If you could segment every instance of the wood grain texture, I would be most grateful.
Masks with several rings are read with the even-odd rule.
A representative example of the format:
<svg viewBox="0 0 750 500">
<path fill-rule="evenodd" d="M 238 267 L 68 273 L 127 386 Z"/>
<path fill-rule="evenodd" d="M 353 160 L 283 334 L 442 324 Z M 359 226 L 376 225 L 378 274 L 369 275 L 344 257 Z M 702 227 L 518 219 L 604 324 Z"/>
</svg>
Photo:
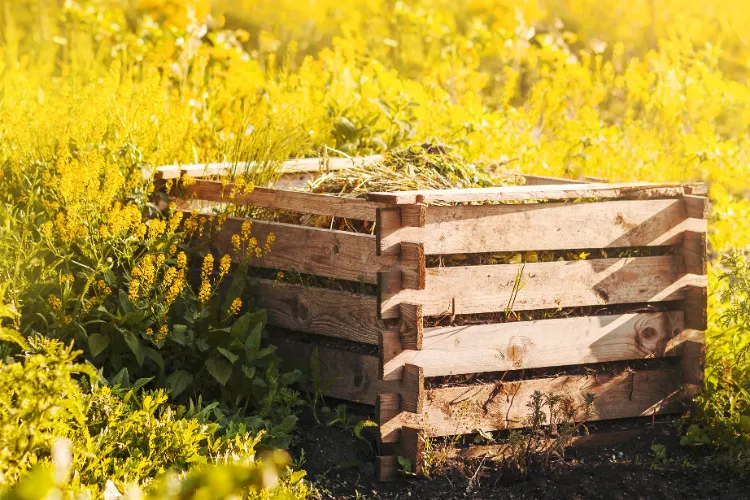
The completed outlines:
<svg viewBox="0 0 750 500">
<path fill-rule="evenodd" d="M 525 174 L 521 174 L 525 181 L 525 186 L 555 185 L 581 184 L 582 180 L 577 180 L 558 177 Z"/>
<path fill-rule="evenodd" d="M 376 297 L 334 290 L 263 280 L 249 287 L 259 306 L 267 310 L 269 324 L 291 330 L 339 338 L 371 345 L 378 345 L 378 337 L 387 327 L 378 318 Z"/>
<path fill-rule="evenodd" d="M 389 256 L 375 256 L 375 237 L 361 234 L 249 219 L 229 218 L 226 222 L 213 243 L 213 247 L 220 253 L 229 253 L 236 257 L 231 241 L 231 236 L 240 232 L 243 221 L 248 220 L 252 221 L 252 235 L 262 245 L 271 232 L 276 236 L 270 253 L 260 258 L 252 258 L 251 266 L 278 269 L 352 281 L 363 281 L 369 283 L 377 283 L 377 272 L 397 268 L 397 259 Z"/>
<path fill-rule="evenodd" d="M 684 342 L 681 349 L 682 359 L 683 381 L 694 393 L 703 388 L 704 379 L 705 353 L 705 345 L 704 332 L 708 328 L 707 307 L 708 291 L 707 286 L 693 286 L 686 289 L 686 298 L 683 302 L 686 327 L 692 331 L 693 335 Z M 706 197 L 691 195 L 685 195 L 683 199 L 687 216 L 695 222 L 693 230 L 686 233 L 681 252 L 684 262 L 686 272 L 702 277 L 707 279 L 707 221 L 710 209 L 709 201 Z"/>
<path fill-rule="evenodd" d="M 584 198 L 630 198 L 641 199 L 679 197 L 684 194 L 683 188 L 677 183 L 589 183 L 580 184 L 531 186 L 513 186 L 486 188 L 407 191 L 384 193 L 369 193 L 367 200 L 399 205 L 422 203 L 428 204 L 441 203 L 459 203 L 489 201 L 561 200 Z"/>
<path fill-rule="evenodd" d="M 430 328 L 425 329 L 422 350 L 404 350 L 386 362 L 384 368 L 385 378 L 408 363 L 421 366 L 426 377 L 550 367 L 671 356 L 676 356 L 676 352 L 666 350 L 669 340 L 684 329 L 683 312 L 597 316 L 465 326 Z"/>
<path fill-rule="evenodd" d="M 382 318 L 394 318 L 399 316 L 398 304 L 406 302 L 423 305 L 423 315 L 428 316 L 504 311 L 508 308 L 518 311 L 550 308 L 682 300 L 685 296 L 684 287 L 694 283 L 694 275 L 678 276 L 677 270 L 681 264 L 679 255 L 620 259 L 600 259 L 558 262 L 435 268 L 427 268 L 425 290 L 402 290 L 392 294 L 382 290 L 380 305 Z M 517 278 L 522 285 L 514 288 Z"/>
<path fill-rule="evenodd" d="M 391 231 L 385 240 L 384 246 L 405 242 L 423 243 L 426 254 L 474 253 L 499 251 L 558 250 L 564 249 L 663 246 L 681 243 L 687 227 L 684 205 L 681 199 L 636 200 L 589 203 L 549 203 L 516 205 L 442 206 L 428 207 L 425 228 L 404 227 Z"/>
<path fill-rule="evenodd" d="M 627 442 L 637 438 L 645 433 L 646 428 L 641 428 L 607 432 L 572 437 L 569 447 L 574 448 L 590 448 L 614 445 Z M 507 444 L 489 445 L 471 446 L 467 448 L 453 448 L 448 451 L 448 457 L 452 458 L 471 459 L 486 457 L 491 457 L 499 459 L 506 458 L 510 458 L 513 451 L 512 447 Z M 541 452 L 549 449 L 553 446 L 558 446 L 557 440 L 542 440 L 533 451 L 537 452 Z"/>
<path fill-rule="evenodd" d="M 700 276 L 707 276 L 707 220 L 710 208 L 708 198 L 697 196 L 687 195 L 683 197 L 686 213 L 692 222 L 692 229 L 686 233 L 681 251 L 686 272 Z M 684 306 L 686 311 L 686 327 L 701 330 L 707 330 L 707 287 L 699 286 L 688 289 Z"/>
<path fill-rule="evenodd" d="M 378 395 L 387 393 L 396 395 L 397 400 L 401 389 L 400 381 L 381 381 L 378 376 L 379 366 L 378 357 L 339 349 L 317 346 L 320 363 L 320 374 L 324 389 L 324 396 L 332 397 L 369 405 L 375 405 Z M 285 361 L 295 363 L 304 368 L 309 369 L 316 345 L 290 340 L 286 337 L 275 339 L 272 334 L 270 341 L 271 345 L 277 345 L 277 354 Z"/>
<path fill-rule="evenodd" d="M 586 393 L 595 395 L 593 421 L 644 416 L 678 411 L 680 407 L 677 397 L 680 384 L 680 370 L 671 368 L 660 369 L 620 373 L 616 375 L 581 376 L 575 375 L 502 383 L 493 383 L 426 390 L 423 413 L 417 414 L 402 411 L 392 417 L 392 412 L 380 420 L 382 442 L 399 442 L 401 427 L 420 428 L 426 436 L 443 436 L 472 433 L 478 430 L 489 431 L 523 427 L 528 416 L 527 404 L 535 390 L 545 394 L 551 393 L 569 396 L 577 408 L 581 408 Z"/>
<path fill-rule="evenodd" d="M 376 210 L 386 205 L 367 201 L 363 199 L 302 192 L 279 189 L 261 188 L 257 187 L 248 193 L 239 192 L 232 196 L 236 189 L 233 183 L 225 185 L 221 181 L 197 180 L 193 184 L 183 189 L 183 195 L 188 199 L 194 199 L 275 209 L 301 213 L 313 214 L 360 220 L 375 221 L 376 217 Z"/>
<path fill-rule="evenodd" d="M 307 158 L 287 160 L 280 165 L 279 171 L 283 173 L 323 173 L 327 171 L 346 169 L 356 165 L 367 165 L 382 161 L 382 155 L 373 155 L 364 157 L 346 158 Z M 226 162 L 222 163 L 213 163 L 161 166 L 156 169 L 157 174 L 163 179 L 177 179 L 184 173 L 196 178 L 214 175 L 225 175 L 233 173 L 242 174 L 255 169 L 256 165 L 251 162 Z"/>
<path fill-rule="evenodd" d="M 379 361 L 378 356 L 363 354 L 342 349 L 318 346 L 314 344 L 296 341 L 285 335 L 275 338 L 271 335 L 270 343 L 277 346 L 277 354 L 284 360 L 309 370 L 314 351 L 317 347 L 320 366 L 320 376 L 323 383 L 324 395 L 363 404 L 374 405 L 379 404 L 379 398 L 387 402 L 382 406 L 387 414 L 390 407 L 392 415 L 398 412 L 422 412 L 425 395 L 423 370 L 419 367 L 407 364 L 402 380 L 382 381 L 379 376 Z"/>
</svg>

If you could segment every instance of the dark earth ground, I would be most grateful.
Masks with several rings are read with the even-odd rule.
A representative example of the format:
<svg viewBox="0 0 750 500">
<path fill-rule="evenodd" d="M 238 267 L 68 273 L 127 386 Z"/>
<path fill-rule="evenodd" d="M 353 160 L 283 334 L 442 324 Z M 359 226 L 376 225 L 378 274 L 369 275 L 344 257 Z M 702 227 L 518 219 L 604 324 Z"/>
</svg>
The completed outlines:
<svg viewBox="0 0 750 500">
<path fill-rule="evenodd" d="M 676 428 L 668 421 L 655 422 L 636 420 L 614 428 L 605 423 L 593 428 L 591 432 L 643 428 L 641 436 L 613 446 L 570 450 L 564 463 L 559 463 L 550 470 L 535 472 L 526 478 L 513 474 L 488 459 L 460 463 L 430 478 L 402 478 L 390 483 L 380 483 L 375 480 L 374 445 L 369 441 L 357 439 L 350 432 L 339 427 L 305 426 L 299 436 L 299 443 L 293 451 L 296 459 L 304 449 L 304 468 L 324 499 L 442 499 L 465 498 L 488 499 L 493 498 L 523 499 L 750 499 L 750 477 L 744 477 L 718 465 L 716 459 L 701 454 L 694 449 L 680 446 Z M 666 460 L 659 459 L 651 448 L 654 443 L 666 446 Z"/>
</svg>

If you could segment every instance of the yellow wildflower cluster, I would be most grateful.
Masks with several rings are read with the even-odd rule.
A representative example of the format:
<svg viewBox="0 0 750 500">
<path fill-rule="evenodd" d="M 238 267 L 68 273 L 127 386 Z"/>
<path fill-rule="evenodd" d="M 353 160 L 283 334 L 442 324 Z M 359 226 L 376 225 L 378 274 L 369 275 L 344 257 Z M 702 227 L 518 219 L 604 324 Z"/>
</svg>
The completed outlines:
<svg viewBox="0 0 750 500">
<path fill-rule="evenodd" d="M 233 300 L 229 308 L 229 313 L 233 315 L 237 315 L 240 313 L 242 306 L 242 300 L 238 297 Z"/>
<path fill-rule="evenodd" d="M 220 279 L 226 276 L 230 269 L 232 261 L 230 254 L 225 254 L 220 261 L 219 271 Z"/>
<path fill-rule="evenodd" d="M 62 302 L 56 295 L 52 294 L 51 293 L 48 297 L 48 303 L 50 307 L 53 311 L 60 311 L 62 308 Z"/>
</svg>

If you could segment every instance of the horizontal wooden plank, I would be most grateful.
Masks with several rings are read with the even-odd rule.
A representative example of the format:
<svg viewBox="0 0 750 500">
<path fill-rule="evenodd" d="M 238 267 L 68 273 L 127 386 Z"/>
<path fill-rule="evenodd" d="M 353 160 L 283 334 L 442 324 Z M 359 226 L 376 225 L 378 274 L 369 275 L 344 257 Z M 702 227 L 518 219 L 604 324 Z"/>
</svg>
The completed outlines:
<svg viewBox="0 0 750 500">
<path fill-rule="evenodd" d="M 553 394 L 568 396 L 573 400 L 574 406 L 581 409 L 586 393 L 595 395 L 592 421 L 636 417 L 679 411 L 678 392 L 680 381 L 680 369 L 664 368 L 660 369 L 619 373 L 615 375 L 601 374 L 595 376 L 571 375 L 514 382 L 502 382 L 426 390 L 423 412 L 418 414 L 401 411 L 387 421 L 381 421 L 381 439 L 385 442 L 397 442 L 400 427 L 421 428 L 426 436 L 445 436 L 472 433 L 478 430 L 489 431 L 524 427 L 530 411 L 526 406 L 536 390 L 546 395 Z"/>
<path fill-rule="evenodd" d="M 241 174 L 255 169 L 257 165 L 253 162 L 222 162 L 214 163 L 159 166 L 156 170 L 162 179 L 177 179 L 184 173 L 196 178 L 214 175 L 223 175 L 235 173 Z M 286 161 L 279 167 L 279 172 L 288 173 L 303 172 L 322 173 L 328 171 L 345 169 L 357 165 L 367 165 L 382 161 L 382 155 L 373 155 L 364 157 L 344 158 L 310 158 L 294 159 Z M 262 169 L 267 168 L 263 164 Z"/>
<path fill-rule="evenodd" d="M 247 193 L 237 189 L 233 183 L 224 185 L 221 181 L 198 180 L 189 186 L 184 188 L 184 198 L 193 199 L 275 209 L 294 212 L 352 219 L 372 221 L 376 220 L 376 210 L 386 205 L 367 201 L 363 199 L 267 188 L 255 188 Z"/>
<path fill-rule="evenodd" d="M 377 297 L 346 292 L 264 280 L 251 286 L 251 292 L 260 306 L 268 311 L 269 324 L 292 330 L 348 340 L 371 345 L 378 345 L 379 334 L 387 327 L 377 317 Z"/>
<path fill-rule="evenodd" d="M 670 356 L 677 354 L 666 349 L 670 339 L 684 329 L 683 312 L 596 316 L 464 326 L 425 328 L 422 350 L 405 350 L 387 363 L 384 370 L 385 376 L 408 363 L 423 367 L 425 377 L 549 367 Z"/>
<path fill-rule="evenodd" d="M 682 242 L 684 232 L 692 227 L 686 217 L 683 201 L 679 199 L 613 201 L 594 203 L 552 203 L 513 205 L 455 206 L 436 206 L 428 208 L 425 227 L 402 227 L 381 238 L 381 253 L 387 253 L 387 248 L 402 242 L 424 243 L 425 254 L 473 253 L 503 251 L 552 250 L 590 248 L 640 247 L 674 245 Z"/>
<path fill-rule="evenodd" d="M 645 434 L 645 427 L 640 428 L 583 435 L 573 437 L 568 445 L 572 448 L 591 448 L 614 445 L 631 441 Z M 516 451 L 516 447 L 506 443 L 502 444 L 481 445 L 464 448 L 452 448 L 447 451 L 448 458 L 473 459 L 487 457 L 498 459 L 511 458 Z M 529 451 L 533 453 L 542 452 L 560 445 L 558 439 L 544 439 L 538 441 L 534 448 Z"/>
<path fill-rule="evenodd" d="M 407 191 L 369 193 L 368 200 L 398 205 L 420 203 L 432 204 L 437 203 L 459 203 L 489 201 L 506 202 L 532 200 L 557 200 L 587 198 L 630 198 L 645 199 L 683 196 L 685 190 L 677 183 L 611 183 L 582 183 L 580 184 L 532 186 L 512 186 L 485 188 Z"/>
<path fill-rule="evenodd" d="M 430 268 L 426 269 L 426 285 L 424 290 L 401 290 L 393 294 L 381 295 L 381 318 L 399 317 L 398 304 L 403 303 L 422 304 L 424 316 L 497 312 L 510 309 L 516 311 L 578 306 L 655 302 L 670 300 L 682 300 L 685 296 L 684 287 L 695 285 L 694 275 L 680 276 L 681 258 L 677 255 L 620 259 L 601 259 L 505 265 L 491 265 L 460 267 Z"/>
<path fill-rule="evenodd" d="M 525 186 L 552 185 L 556 185 L 579 184 L 583 181 L 577 180 L 558 177 L 534 175 L 526 174 L 521 174 L 525 181 Z"/>
<path fill-rule="evenodd" d="M 229 253 L 236 257 L 231 240 L 232 235 L 240 233 L 243 222 L 249 219 L 252 223 L 251 235 L 256 238 L 262 247 L 269 236 L 272 232 L 275 238 L 269 253 L 259 258 L 252 257 L 251 266 L 277 269 L 345 280 L 377 283 L 377 273 L 396 268 L 397 257 L 376 255 L 375 236 L 250 219 L 236 218 L 228 218 L 213 242 L 214 249 L 221 253 Z"/>
<path fill-rule="evenodd" d="M 320 363 L 320 374 L 324 396 L 332 397 L 369 405 L 375 405 L 378 394 L 385 393 L 399 393 L 401 385 L 399 381 L 379 381 L 378 357 L 340 349 L 318 346 L 318 356 Z M 271 331 L 270 345 L 277 345 L 277 354 L 288 363 L 304 368 L 309 372 L 316 344 L 293 341 L 285 337 L 275 338 Z"/>
</svg>

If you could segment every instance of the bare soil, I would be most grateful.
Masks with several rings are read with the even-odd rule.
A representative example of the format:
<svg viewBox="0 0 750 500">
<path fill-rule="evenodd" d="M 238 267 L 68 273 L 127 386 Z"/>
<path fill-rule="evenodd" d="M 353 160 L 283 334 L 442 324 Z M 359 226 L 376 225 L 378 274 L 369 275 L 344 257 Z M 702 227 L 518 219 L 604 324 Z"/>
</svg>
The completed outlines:
<svg viewBox="0 0 750 500">
<path fill-rule="evenodd" d="M 640 421 L 628 426 L 639 425 L 644 429 L 641 437 L 613 446 L 571 450 L 563 463 L 521 477 L 489 459 L 455 463 L 428 479 L 423 477 L 405 477 L 389 483 L 379 483 L 374 478 L 374 442 L 357 439 L 347 430 L 310 425 L 301 432 L 299 444 L 293 451 L 298 458 L 304 449 L 305 460 L 304 468 L 324 499 L 492 499 L 496 498 L 527 499 L 750 499 L 750 478 L 720 465 L 714 457 L 701 454 L 694 449 L 680 446 L 676 428 L 665 421 L 653 425 Z M 658 459 L 652 449 L 653 443 L 666 446 L 666 460 Z M 608 424 L 598 424 L 606 428 Z"/>
</svg>

